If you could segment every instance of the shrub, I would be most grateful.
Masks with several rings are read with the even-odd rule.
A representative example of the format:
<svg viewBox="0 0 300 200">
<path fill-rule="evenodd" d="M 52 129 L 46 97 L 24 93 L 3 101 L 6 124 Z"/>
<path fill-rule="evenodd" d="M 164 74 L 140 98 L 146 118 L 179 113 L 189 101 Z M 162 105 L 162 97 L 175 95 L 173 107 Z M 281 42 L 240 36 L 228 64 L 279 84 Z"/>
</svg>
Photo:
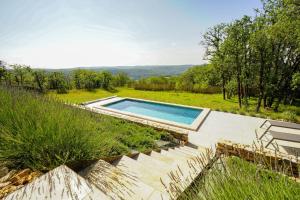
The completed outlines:
<svg viewBox="0 0 300 200">
<path fill-rule="evenodd" d="M 291 111 L 284 111 L 282 114 L 283 119 L 289 121 L 293 122 L 297 122 L 297 116 L 295 112 Z"/>
<path fill-rule="evenodd" d="M 59 165 L 73 161 L 94 159 L 102 157 L 128 153 L 131 149 L 140 150 L 155 148 L 154 140 L 159 139 L 166 132 L 158 132 L 151 128 L 141 126 L 107 116 L 96 114 L 80 109 L 74 108 L 35 93 L 30 93 L 20 90 L 10 90 L 0 88 L 0 162 L 8 162 L 11 167 L 20 168 L 28 167 L 33 169 L 42 170 L 49 170 L 54 168 Z"/>
<path fill-rule="evenodd" d="M 235 95 L 236 95 L 237 87 L 237 85 L 236 80 L 231 80 L 227 83 L 226 88 L 227 94 L 227 98 L 230 99 Z"/>
<path fill-rule="evenodd" d="M 241 115 L 246 115 L 246 112 L 242 110 L 240 110 L 237 112 Z"/>
</svg>

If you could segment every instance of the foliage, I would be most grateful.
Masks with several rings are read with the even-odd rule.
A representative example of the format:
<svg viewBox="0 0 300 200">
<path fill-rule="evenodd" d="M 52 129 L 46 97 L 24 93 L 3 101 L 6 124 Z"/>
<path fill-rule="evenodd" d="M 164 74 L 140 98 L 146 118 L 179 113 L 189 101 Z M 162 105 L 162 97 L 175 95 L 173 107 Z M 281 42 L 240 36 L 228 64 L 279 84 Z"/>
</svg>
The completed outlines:
<svg viewBox="0 0 300 200">
<path fill-rule="evenodd" d="M 4 77 L 6 69 L 4 65 L 4 62 L 0 60 L 0 82 L 1 82 L 3 77 Z"/>
<path fill-rule="evenodd" d="M 210 60 L 212 65 L 216 72 L 222 87 L 224 100 L 227 92 L 232 93 L 227 96 L 232 97 L 233 91 L 228 89 L 233 89 L 233 83 L 236 82 L 236 92 L 240 109 L 243 105 L 247 106 L 249 99 L 253 96 L 257 97 L 256 113 L 260 111 L 262 104 L 264 108 L 272 108 L 277 112 L 280 104 L 292 104 L 296 98 L 299 98 L 299 93 L 294 91 L 295 81 L 297 80 L 296 75 L 300 70 L 300 33 L 299 29 L 300 25 L 299 9 L 300 5 L 294 0 L 263 0 L 263 7 L 261 10 L 257 9 L 255 17 L 245 16 L 230 23 L 217 25 L 209 29 L 203 36 L 202 44 L 206 46 L 206 57 Z"/>
<path fill-rule="evenodd" d="M 297 114 L 293 111 L 284 111 L 282 114 L 283 118 L 287 120 L 292 122 L 296 122 L 297 120 Z"/>
<path fill-rule="evenodd" d="M 41 93 L 44 93 L 46 89 L 47 80 L 47 76 L 45 71 L 41 70 L 38 70 L 33 72 L 34 80 L 37 85 L 38 89 Z"/>
<path fill-rule="evenodd" d="M 16 89 L 10 89 L 0 88 L 0 162 L 8 162 L 11 167 L 20 168 L 30 168 L 40 170 L 49 170 L 66 163 L 73 161 L 95 159 L 102 157 L 124 154 L 134 150 L 139 150 L 141 151 L 156 148 L 155 140 L 162 138 L 166 138 L 166 132 L 156 131 L 153 128 L 141 126 L 129 122 L 71 107 L 66 105 L 51 98 L 47 98 L 36 93 L 31 93 Z"/>
<path fill-rule="evenodd" d="M 237 87 L 237 83 L 235 79 L 229 81 L 228 82 L 225 87 L 226 89 L 227 98 L 230 99 L 235 95 L 236 95 Z"/>
<path fill-rule="evenodd" d="M 148 91 L 136 90 L 129 88 L 117 88 L 118 92 L 111 92 L 99 89 L 91 92 L 82 90 L 70 90 L 68 94 L 57 95 L 53 93 L 48 94 L 54 98 L 58 98 L 65 102 L 76 103 L 80 103 L 114 95 L 120 96 L 146 99 L 165 102 L 176 103 L 186 105 L 197 106 L 199 107 L 210 108 L 214 110 L 218 109 L 224 112 L 234 111 L 235 112 L 241 112 L 251 116 L 256 116 L 257 113 L 255 111 L 257 98 L 250 98 L 248 103 L 248 107 L 246 108 L 239 109 L 237 102 L 238 102 L 236 97 L 233 97 L 224 101 L 221 94 L 206 94 L 185 92 L 165 91 Z M 285 120 L 290 121 L 290 117 L 286 118 L 287 116 L 282 111 L 290 111 L 296 114 L 296 122 L 300 122 L 300 107 L 293 105 L 283 105 L 283 104 L 279 106 L 278 112 L 274 112 L 274 111 L 270 109 L 266 109 L 262 108 L 259 114 L 262 117 L 268 117 L 274 119 L 281 119 Z M 296 104 L 300 102 L 295 102 Z"/>
<path fill-rule="evenodd" d="M 161 91 L 173 90 L 175 89 L 176 79 L 175 77 L 149 77 L 147 78 L 143 78 L 135 82 L 133 88 L 139 90 L 144 90 Z"/>
<path fill-rule="evenodd" d="M 208 65 L 204 66 L 199 66 L 193 67 L 189 69 L 181 75 L 180 74 L 179 79 L 177 82 L 176 88 L 179 90 L 195 92 L 200 92 L 207 88 L 217 86 L 217 79 L 215 76 L 215 72 L 211 65 Z M 220 91 L 216 91 L 213 93 L 217 93 Z"/>
<path fill-rule="evenodd" d="M 161 76 L 144 78 L 139 80 L 134 83 L 134 88 L 138 90 L 166 91 L 174 90 L 179 91 L 186 91 L 198 93 L 219 93 L 220 91 L 217 81 L 216 74 L 212 66 L 208 65 L 204 65 L 200 66 L 195 66 L 190 68 L 186 71 L 180 75 L 176 77 L 175 76 L 171 77 L 165 77 Z"/>
<path fill-rule="evenodd" d="M 300 90 L 300 72 L 296 72 L 298 73 L 293 74 L 291 86 L 293 91 L 299 92 Z"/>
<path fill-rule="evenodd" d="M 264 200 L 272 199 L 276 200 L 287 199 L 300 199 L 300 184 L 279 173 L 263 168 L 262 166 L 251 163 L 236 157 L 229 157 L 229 158 L 220 160 L 218 163 L 215 163 L 212 169 L 206 173 L 203 179 L 197 182 L 178 199 L 193 199 L 197 200 L 203 199 L 207 200 L 211 199 L 215 200 L 222 199 L 230 199 L 234 200 L 243 199 L 259 199 Z"/>
<path fill-rule="evenodd" d="M 112 85 L 116 87 L 121 87 L 125 86 L 131 81 L 129 76 L 125 73 L 123 72 L 119 72 L 121 73 L 117 73 L 114 77 L 113 75 Z"/>
<path fill-rule="evenodd" d="M 66 80 L 67 80 L 67 77 L 61 72 L 53 72 L 48 75 L 49 82 L 48 80 L 48 88 L 57 91 L 57 93 L 62 94 L 67 93 L 67 89 L 71 88 L 70 87 L 70 86 Z"/>
<path fill-rule="evenodd" d="M 114 90 L 114 87 L 124 86 L 131 82 L 131 80 L 126 73 L 118 73 L 114 75 L 107 71 L 98 72 L 90 70 L 86 70 L 80 69 L 74 70 L 72 74 L 66 74 L 62 72 L 58 71 L 47 72 L 42 70 L 36 70 L 32 69 L 28 66 L 22 65 L 11 65 L 12 69 L 7 69 L 3 66 L 1 61 L 0 72 L 0 83 L 4 76 L 4 78 L 6 85 L 11 86 L 18 86 L 18 87 L 36 90 L 42 93 L 46 92 L 47 89 L 54 90 L 61 94 L 66 93 L 74 87 L 78 89 L 82 89 L 93 90 L 98 88 L 102 88 L 108 90 Z"/>
</svg>

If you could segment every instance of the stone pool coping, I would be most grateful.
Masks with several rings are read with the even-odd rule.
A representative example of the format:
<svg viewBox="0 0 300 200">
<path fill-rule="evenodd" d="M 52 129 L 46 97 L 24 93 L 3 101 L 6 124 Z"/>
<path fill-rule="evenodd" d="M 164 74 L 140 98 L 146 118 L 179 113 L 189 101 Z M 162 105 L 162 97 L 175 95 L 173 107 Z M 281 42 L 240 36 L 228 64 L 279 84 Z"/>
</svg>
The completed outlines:
<svg viewBox="0 0 300 200">
<path fill-rule="evenodd" d="M 189 106 L 178 104 L 161 102 L 157 101 L 142 99 L 127 97 L 122 97 L 112 96 L 83 103 L 82 105 L 87 108 L 91 109 L 92 111 L 108 115 L 112 115 L 116 117 L 136 122 L 141 123 L 152 126 L 162 129 L 168 130 L 179 133 L 183 133 L 187 134 L 190 130 L 194 131 L 198 130 L 201 125 L 204 121 L 208 115 L 211 109 L 192 106 Z M 186 125 L 169 121 L 167 120 L 159 119 L 142 115 L 130 113 L 131 112 L 120 111 L 102 106 L 108 104 L 120 101 L 125 99 L 129 99 L 133 100 L 149 102 L 162 104 L 183 107 L 198 109 L 200 109 L 203 111 L 199 115 L 194 121 L 191 125 Z"/>
</svg>

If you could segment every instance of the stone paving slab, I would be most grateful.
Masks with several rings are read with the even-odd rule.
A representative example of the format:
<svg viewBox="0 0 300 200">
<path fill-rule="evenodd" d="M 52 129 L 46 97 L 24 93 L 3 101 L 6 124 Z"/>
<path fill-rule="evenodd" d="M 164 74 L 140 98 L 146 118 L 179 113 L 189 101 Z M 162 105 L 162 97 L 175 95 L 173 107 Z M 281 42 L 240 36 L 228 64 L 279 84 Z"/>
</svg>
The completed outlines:
<svg viewBox="0 0 300 200">
<path fill-rule="evenodd" d="M 16 191 L 5 197 L 3 200 L 15 200 L 19 199 L 26 200 L 42 200 L 40 199 L 56 200 L 60 199 L 67 200 L 73 200 L 98 199 L 104 200 L 109 199 L 105 194 L 94 186 L 90 184 L 83 178 L 66 166 L 62 164 L 62 166 L 56 168 Z"/>
<path fill-rule="evenodd" d="M 255 139 L 256 141 L 256 136 L 255 131 L 265 120 L 265 119 L 229 113 L 215 111 L 211 111 L 209 115 L 201 126 L 198 131 L 190 131 L 188 135 L 188 139 L 190 143 L 199 146 L 214 147 L 217 142 L 221 139 L 228 140 L 238 143 L 245 144 L 252 144 Z"/>
</svg>

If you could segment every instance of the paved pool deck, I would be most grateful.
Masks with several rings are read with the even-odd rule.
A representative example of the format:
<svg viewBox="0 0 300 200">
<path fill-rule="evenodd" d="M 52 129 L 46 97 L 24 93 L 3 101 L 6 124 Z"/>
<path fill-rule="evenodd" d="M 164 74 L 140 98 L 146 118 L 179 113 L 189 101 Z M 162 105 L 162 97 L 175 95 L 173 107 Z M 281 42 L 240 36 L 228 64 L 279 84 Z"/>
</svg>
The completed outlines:
<svg viewBox="0 0 300 200">
<path fill-rule="evenodd" d="M 256 140 L 256 136 L 255 131 L 266 119 L 235 114 L 216 111 L 212 111 L 208 113 L 208 114 L 200 126 L 196 131 L 189 130 L 174 126 L 156 122 L 127 115 L 113 112 L 101 109 L 101 105 L 103 105 L 123 99 L 123 98 L 114 96 L 86 103 L 85 107 L 90 109 L 94 112 L 96 112 L 121 118 L 140 123 L 158 128 L 167 130 L 172 131 L 183 134 L 187 134 L 189 143 L 198 146 L 211 147 L 215 147 L 216 143 L 221 139 L 225 140 L 229 140 L 233 142 L 238 143 L 250 145 Z"/>
<path fill-rule="evenodd" d="M 266 119 L 259 118 L 228 113 L 215 111 L 211 111 L 203 123 L 197 131 L 190 131 L 188 134 L 188 138 L 190 143 L 198 146 L 200 145 L 206 147 L 214 147 L 218 140 L 222 139 L 227 140 L 238 143 L 245 144 L 253 144 L 253 142 L 256 138 L 255 131 Z"/>
</svg>

